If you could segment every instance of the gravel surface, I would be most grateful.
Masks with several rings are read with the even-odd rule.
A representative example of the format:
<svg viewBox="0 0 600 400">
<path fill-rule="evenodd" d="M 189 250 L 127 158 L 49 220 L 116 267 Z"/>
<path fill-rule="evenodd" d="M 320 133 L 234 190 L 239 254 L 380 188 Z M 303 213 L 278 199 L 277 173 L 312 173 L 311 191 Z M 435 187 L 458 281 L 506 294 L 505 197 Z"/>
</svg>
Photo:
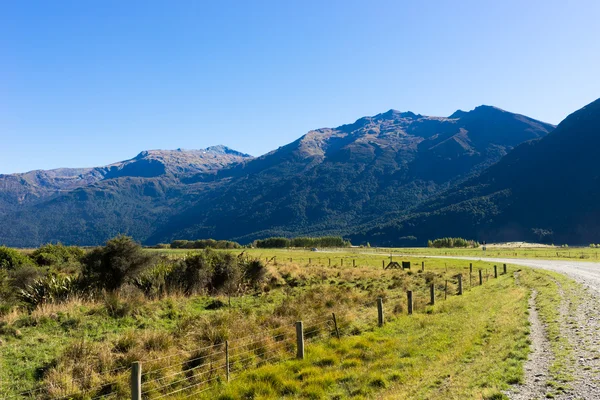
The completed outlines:
<svg viewBox="0 0 600 400">
<path fill-rule="evenodd" d="M 529 317 L 531 328 L 532 351 L 525 365 L 525 384 L 516 386 L 507 394 L 512 400 L 537 399 L 545 398 L 547 393 L 553 393 L 551 398 L 568 400 L 585 399 L 600 399 L 600 263 L 556 260 L 515 259 L 429 256 L 427 258 L 448 258 L 485 261 L 494 263 L 520 265 L 559 272 L 573 279 L 582 285 L 582 290 L 566 292 L 556 280 L 561 295 L 560 318 L 561 336 L 566 337 L 573 350 L 573 364 L 567 372 L 574 378 L 564 393 L 556 393 L 547 384 L 549 366 L 553 358 L 543 324 L 539 320 L 535 306 L 535 292 L 530 300 Z"/>
</svg>

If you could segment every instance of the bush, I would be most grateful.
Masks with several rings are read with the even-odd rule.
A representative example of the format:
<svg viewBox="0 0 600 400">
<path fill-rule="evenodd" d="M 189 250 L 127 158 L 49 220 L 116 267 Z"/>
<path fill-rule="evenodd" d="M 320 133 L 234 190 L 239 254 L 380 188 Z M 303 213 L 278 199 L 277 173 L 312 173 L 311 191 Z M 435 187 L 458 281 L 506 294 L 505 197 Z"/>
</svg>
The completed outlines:
<svg viewBox="0 0 600 400">
<path fill-rule="evenodd" d="M 21 289 L 25 289 L 29 285 L 33 284 L 36 280 L 40 279 L 44 276 L 44 272 L 39 268 L 33 265 L 29 264 L 30 265 L 25 265 L 18 269 L 9 271 L 8 272 L 9 281 L 12 288 Z"/>
<path fill-rule="evenodd" d="M 0 246 L 0 268 L 7 270 L 13 270 L 19 268 L 23 266 L 32 264 L 29 258 L 17 250 L 4 246 Z"/>
<path fill-rule="evenodd" d="M 204 292 L 213 293 L 225 293 L 231 296 L 242 289 L 245 285 L 257 287 L 263 282 L 266 276 L 266 269 L 262 261 L 245 259 L 241 255 L 237 257 L 230 253 L 220 253 L 207 249 L 200 253 L 190 254 L 176 264 L 165 276 L 165 286 L 169 292 L 180 291 L 188 295 Z"/>
<path fill-rule="evenodd" d="M 152 255 L 145 252 L 140 245 L 127 236 L 119 236 L 108 241 L 105 246 L 96 248 L 87 254 L 83 259 L 83 276 L 85 280 L 94 285 L 112 291 L 131 281 L 151 266 L 154 258 Z"/>
<path fill-rule="evenodd" d="M 38 279 L 30 285 L 20 291 L 19 294 L 22 300 L 34 307 L 41 304 L 48 303 L 56 303 L 66 301 L 77 295 L 77 282 L 70 277 L 61 277 L 51 276 L 44 278 Z"/>
<path fill-rule="evenodd" d="M 197 254 L 189 255 L 179 262 L 165 278 L 166 284 L 169 291 L 181 291 L 188 295 L 194 294 L 200 292 L 209 288 L 213 271 L 213 266 L 211 260 L 212 256 L 211 252 L 207 251 Z"/>
<path fill-rule="evenodd" d="M 267 270 L 264 264 L 261 260 L 256 259 L 246 261 L 243 265 L 244 273 L 244 277 L 250 286 L 254 288 L 258 288 L 265 280 L 267 275 Z"/>
<path fill-rule="evenodd" d="M 49 244 L 42 246 L 34 251 L 31 255 L 31 257 L 39 266 L 52 266 L 66 264 L 79 263 L 85 255 L 85 251 L 79 247 L 73 246 L 65 246 L 59 243 L 60 244 Z"/>
</svg>

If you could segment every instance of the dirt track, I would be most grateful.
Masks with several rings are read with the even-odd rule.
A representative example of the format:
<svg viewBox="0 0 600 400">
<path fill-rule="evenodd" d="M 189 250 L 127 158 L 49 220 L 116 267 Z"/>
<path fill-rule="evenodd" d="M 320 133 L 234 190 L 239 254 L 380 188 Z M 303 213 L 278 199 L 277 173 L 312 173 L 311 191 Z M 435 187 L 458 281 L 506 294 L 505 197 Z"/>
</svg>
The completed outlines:
<svg viewBox="0 0 600 400">
<path fill-rule="evenodd" d="M 559 399 L 600 399 L 600 263 L 557 260 L 511 259 L 493 258 L 428 256 L 427 258 L 448 258 L 470 260 L 478 260 L 501 264 L 513 264 L 554 271 L 564 274 L 581 284 L 584 288 L 576 293 L 565 293 L 557 281 L 562 298 L 560 308 L 560 317 L 561 335 L 567 338 L 573 350 L 574 359 L 567 372 L 574 377 L 565 393 L 554 394 L 552 398 Z M 506 395 L 513 400 L 546 398 L 546 394 L 552 392 L 552 388 L 546 383 L 549 377 L 548 368 L 554 356 L 549 352 L 549 345 L 544 326 L 539 320 L 535 308 L 535 293 L 530 301 L 530 314 L 532 351 L 525 367 L 525 381 L 523 385 L 516 386 Z M 577 308 L 573 310 L 572 295 L 578 295 Z"/>
</svg>

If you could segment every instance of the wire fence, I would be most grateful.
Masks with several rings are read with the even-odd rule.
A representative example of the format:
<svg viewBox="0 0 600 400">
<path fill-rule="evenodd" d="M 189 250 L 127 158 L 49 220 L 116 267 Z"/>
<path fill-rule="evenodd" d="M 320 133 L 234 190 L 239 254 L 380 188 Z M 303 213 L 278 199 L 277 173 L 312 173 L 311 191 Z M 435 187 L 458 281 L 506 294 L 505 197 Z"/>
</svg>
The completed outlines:
<svg viewBox="0 0 600 400">
<path fill-rule="evenodd" d="M 243 372 L 262 366 L 296 358 L 304 358 L 305 343 L 327 338 L 348 336 L 354 334 L 351 329 L 346 330 L 347 322 L 340 323 L 334 312 L 329 315 L 321 315 L 306 321 L 302 321 L 269 329 L 262 332 L 190 350 L 184 350 L 165 356 L 142 360 L 131 365 L 123 366 L 102 372 L 95 380 L 103 380 L 102 384 L 94 384 L 90 378 L 85 376 L 73 377 L 60 388 L 53 388 L 46 385 L 2 397 L 2 399 L 43 399 L 64 400 L 78 398 L 93 400 L 102 399 L 118 399 L 151 400 L 166 399 L 175 396 L 179 399 L 191 398 L 214 388 L 216 383 L 225 383 L 239 378 Z M 464 274 L 458 274 L 444 282 L 430 283 L 430 299 L 425 303 L 422 298 L 420 304 L 434 305 L 437 300 L 446 299 L 448 295 L 462 295 L 463 289 Z M 405 293 L 376 299 L 378 326 L 384 325 L 384 302 L 389 306 L 406 301 L 406 311 L 409 315 L 416 311 L 414 294 L 410 290 Z M 474 285 L 472 265 L 469 272 L 469 289 L 475 286 L 482 285 L 489 279 L 489 271 L 478 270 Z M 376 320 L 367 313 L 367 323 L 372 323 Z M 52 393 L 59 390 L 65 393 L 54 397 Z M 506 263 L 501 273 L 507 274 Z M 494 277 L 499 277 L 495 266 Z M 453 286 L 449 294 L 449 281 Z"/>
</svg>

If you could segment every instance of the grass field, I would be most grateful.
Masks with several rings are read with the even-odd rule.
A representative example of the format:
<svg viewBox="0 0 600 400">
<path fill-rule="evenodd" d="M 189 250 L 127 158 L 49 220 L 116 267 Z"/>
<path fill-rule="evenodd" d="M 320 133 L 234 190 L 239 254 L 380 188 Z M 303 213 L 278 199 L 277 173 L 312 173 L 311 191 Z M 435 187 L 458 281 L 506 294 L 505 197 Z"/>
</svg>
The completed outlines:
<svg viewBox="0 0 600 400">
<path fill-rule="evenodd" d="M 544 272 L 521 268 L 520 286 L 512 274 L 518 267 L 509 266 L 509 274 L 493 279 L 493 263 L 473 262 L 473 276 L 469 276 L 469 261 L 396 257 L 395 261 L 411 261 L 411 270 L 384 270 L 382 265 L 389 263 L 389 254 L 361 254 L 367 249 L 353 249 L 330 253 L 295 250 L 273 250 L 249 249 L 246 254 L 269 263 L 269 285 L 266 291 L 231 297 L 167 295 L 150 300 L 133 291 L 123 291 L 118 295 L 92 301 L 75 299 L 67 303 L 42 305 L 32 312 L 16 311 L 0 318 L 0 372 L 2 397 L 36 389 L 29 398 L 128 398 L 129 367 L 133 361 L 142 361 L 144 398 L 216 398 L 220 399 L 321 398 L 493 399 L 502 397 L 502 391 L 523 378 L 522 366 L 528 351 L 527 300 L 530 288 L 536 287 L 544 304 L 542 316 L 551 322 L 556 306 L 553 302 L 552 276 Z M 295 360 L 294 322 L 304 320 L 307 339 L 305 360 Z M 225 340 L 231 343 L 232 382 L 226 383 L 223 354 Z M 376 298 L 383 298 L 386 326 L 377 327 Z M 414 291 L 415 315 L 407 315 L 406 290 Z M 189 250 L 155 250 L 172 258 L 184 258 Z M 429 283 L 434 283 L 437 290 L 436 306 L 429 305 Z M 335 311 L 342 338 L 336 338 L 330 318 Z M 456 296 L 458 273 L 463 275 L 464 296 Z M 484 285 L 478 286 L 478 269 L 483 269 Z M 567 382 L 568 376 L 556 375 L 557 382 Z M 555 347 L 563 352 L 564 360 L 568 360 L 568 349 Z"/>
<path fill-rule="evenodd" d="M 411 248 L 407 247 L 399 248 L 356 248 L 324 250 L 313 252 L 301 249 L 246 249 L 248 253 L 254 255 L 277 255 L 282 259 L 292 257 L 307 262 L 309 258 L 316 260 L 323 260 L 329 258 L 338 262 L 341 257 L 346 258 L 361 257 L 373 264 L 376 257 L 389 261 L 390 254 L 403 255 L 414 257 L 425 256 L 456 256 L 490 258 L 526 258 L 549 259 L 568 259 L 584 261 L 599 261 L 600 248 L 582 247 L 572 247 L 568 248 L 556 247 L 488 247 L 485 252 L 481 248 L 439 248 L 417 247 Z M 149 251 L 173 255 L 184 254 L 190 250 L 178 249 L 149 249 Z M 365 255 L 372 256 L 367 258 Z"/>
</svg>

